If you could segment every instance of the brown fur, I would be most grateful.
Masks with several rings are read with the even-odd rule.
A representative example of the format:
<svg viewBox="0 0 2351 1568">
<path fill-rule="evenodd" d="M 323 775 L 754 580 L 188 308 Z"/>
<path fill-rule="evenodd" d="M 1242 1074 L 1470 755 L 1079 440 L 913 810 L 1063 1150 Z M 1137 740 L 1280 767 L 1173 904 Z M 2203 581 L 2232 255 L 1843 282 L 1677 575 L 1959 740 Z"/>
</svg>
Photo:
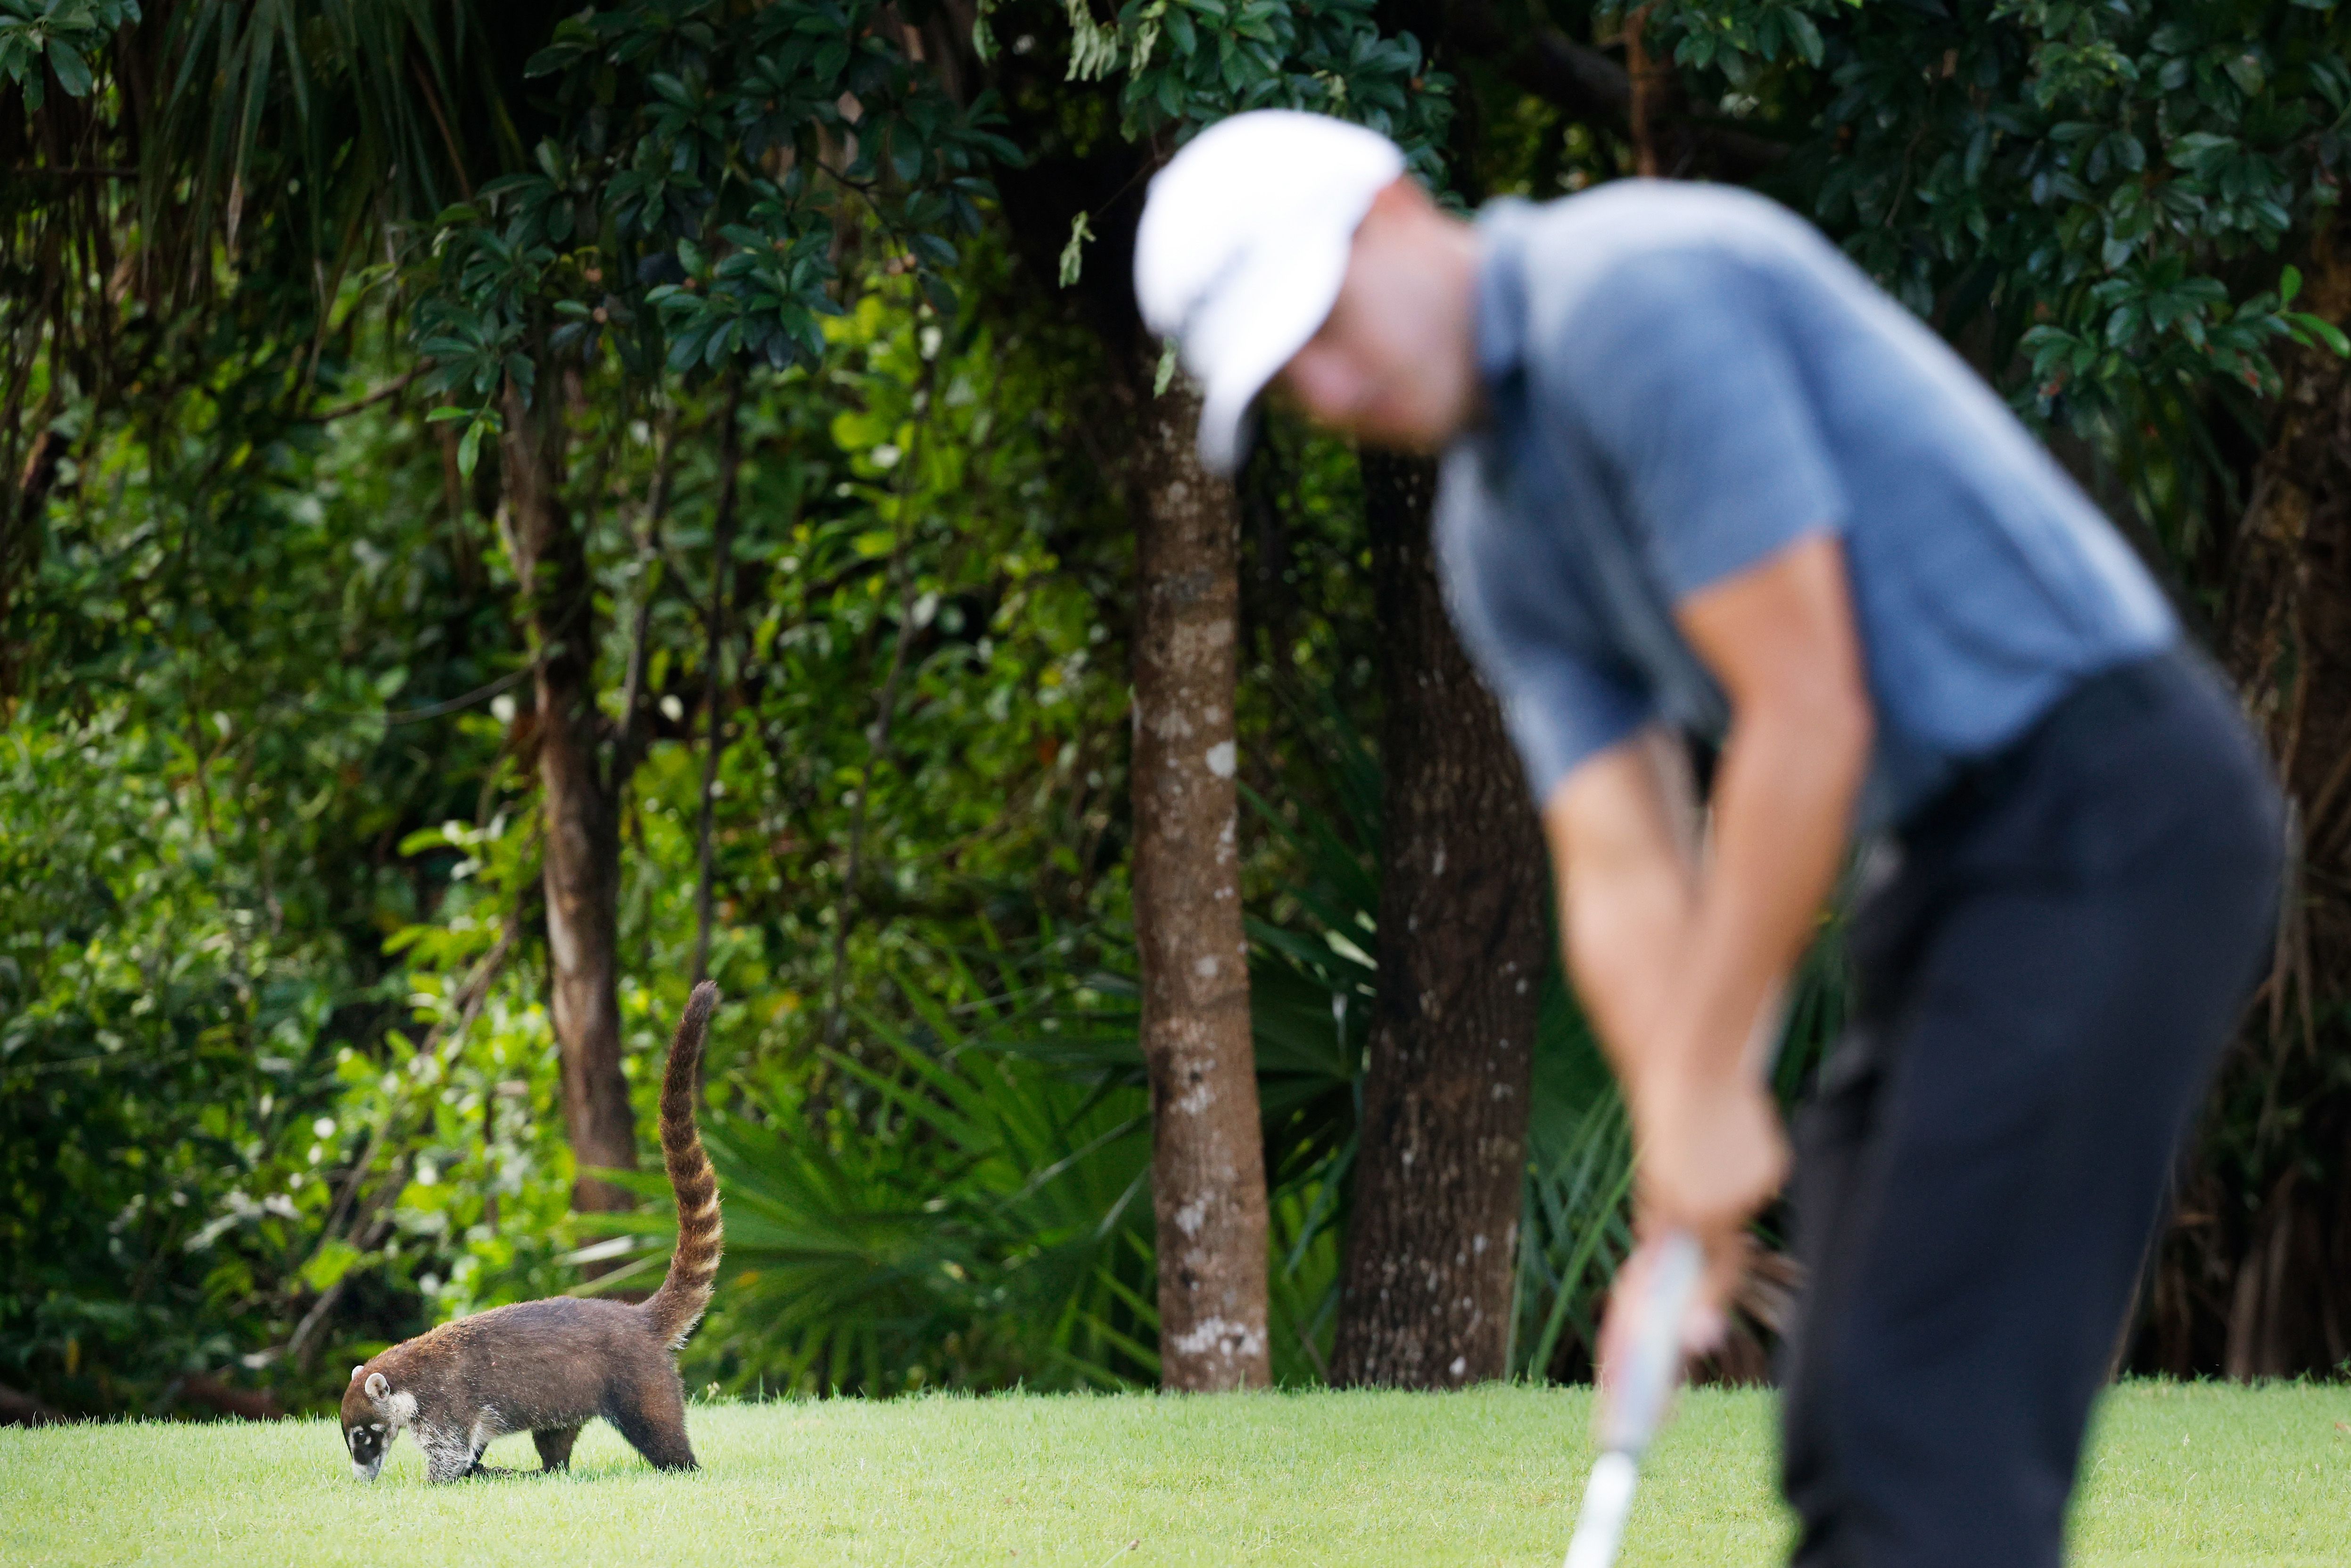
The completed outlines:
<svg viewBox="0 0 2351 1568">
<path fill-rule="evenodd" d="M 643 1303 L 566 1296 L 515 1304 L 443 1324 L 354 1368 L 341 1405 L 341 1428 L 356 1473 L 371 1480 L 401 1428 L 411 1428 L 427 1455 L 428 1480 L 444 1482 L 479 1472 L 482 1449 L 496 1436 L 530 1431 L 546 1470 L 565 1468 L 580 1426 L 596 1416 L 607 1420 L 655 1467 L 695 1468 L 685 1429 L 683 1391 L 674 1358 L 710 1301 L 724 1241 L 715 1179 L 695 1124 L 697 1071 L 717 988 L 705 981 L 695 987 L 677 1026 L 665 1072 L 661 1104 L 661 1137 L 678 1214 L 678 1242 L 661 1288 Z"/>
</svg>

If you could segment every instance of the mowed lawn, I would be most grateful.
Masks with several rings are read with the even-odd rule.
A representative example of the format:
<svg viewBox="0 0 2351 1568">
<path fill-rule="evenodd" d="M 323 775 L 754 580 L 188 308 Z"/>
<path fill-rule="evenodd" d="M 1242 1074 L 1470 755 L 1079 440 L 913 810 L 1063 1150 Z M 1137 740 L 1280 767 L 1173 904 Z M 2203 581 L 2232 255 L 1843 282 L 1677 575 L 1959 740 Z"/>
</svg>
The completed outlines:
<svg viewBox="0 0 2351 1568">
<path fill-rule="evenodd" d="M 1495 1386 L 1450 1397 L 1330 1392 L 1214 1397 L 1026 1397 L 696 1406 L 689 1418 L 704 1470 L 676 1478 L 650 1471 L 601 1424 L 588 1429 L 568 1478 L 524 1476 L 426 1488 L 414 1444 L 404 1438 L 377 1484 L 352 1481 L 331 1424 L 97 1426 L 0 1430 L 0 1564 L 456 1564 L 496 1565 L 990 1564 L 994 1568 L 1107 1568 L 1171 1563 L 1557 1564 L 1590 1457 L 1588 1392 Z M 2129 1385 L 2105 1402 L 2074 1554 L 2081 1564 L 2351 1563 L 2351 1387 Z M 1653 1452 L 1624 1557 L 1626 1563 L 1766 1564 L 1784 1552 L 1788 1527 L 1771 1490 L 1773 1406 L 1768 1394 L 1700 1392 Z M 527 1438 L 495 1447 L 492 1463 L 535 1464 Z"/>
</svg>

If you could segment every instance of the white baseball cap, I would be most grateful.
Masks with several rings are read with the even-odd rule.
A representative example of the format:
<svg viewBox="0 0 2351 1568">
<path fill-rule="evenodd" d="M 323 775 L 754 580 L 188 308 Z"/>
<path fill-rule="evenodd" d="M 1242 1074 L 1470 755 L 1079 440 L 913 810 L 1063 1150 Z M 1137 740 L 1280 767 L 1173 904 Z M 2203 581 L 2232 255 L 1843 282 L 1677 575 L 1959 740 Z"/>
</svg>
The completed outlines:
<svg viewBox="0 0 2351 1568">
<path fill-rule="evenodd" d="M 1353 234 L 1377 192 L 1405 172 L 1405 155 L 1387 137 L 1349 122 L 1305 112 L 1268 109 L 1238 114 L 1214 124 L 1189 142 L 1152 180 L 1135 242 L 1135 287 L 1144 320 L 1156 335 L 1178 339 L 1183 363 L 1205 389 L 1196 445 L 1203 464 L 1217 473 L 1231 473 L 1244 454 L 1247 421 L 1253 400 L 1320 328 L 1335 301 L 1347 267 Z"/>
</svg>

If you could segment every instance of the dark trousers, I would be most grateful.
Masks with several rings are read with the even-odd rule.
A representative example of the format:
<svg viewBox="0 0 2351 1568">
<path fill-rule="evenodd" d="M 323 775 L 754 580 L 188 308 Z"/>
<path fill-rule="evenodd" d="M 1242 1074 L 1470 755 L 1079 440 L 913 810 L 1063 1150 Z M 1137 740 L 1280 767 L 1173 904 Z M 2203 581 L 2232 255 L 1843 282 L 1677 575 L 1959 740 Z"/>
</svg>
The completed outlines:
<svg viewBox="0 0 2351 1568">
<path fill-rule="evenodd" d="M 2279 891 L 2283 819 L 2266 766 L 2228 691 L 2199 659 L 2177 652 L 2090 678 L 2002 754 L 1975 769 L 1905 828 L 1852 923 L 1856 1011 L 1797 1127 L 1795 1240 L 1810 1280 L 1783 1353 L 1783 1487 L 1802 1524 L 1795 1562 L 1806 1568 L 2049 1568 L 2056 1563 L 2085 1423 L 2128 1310 L 2181 1140 L 2266 953 Z"/>
</svg>

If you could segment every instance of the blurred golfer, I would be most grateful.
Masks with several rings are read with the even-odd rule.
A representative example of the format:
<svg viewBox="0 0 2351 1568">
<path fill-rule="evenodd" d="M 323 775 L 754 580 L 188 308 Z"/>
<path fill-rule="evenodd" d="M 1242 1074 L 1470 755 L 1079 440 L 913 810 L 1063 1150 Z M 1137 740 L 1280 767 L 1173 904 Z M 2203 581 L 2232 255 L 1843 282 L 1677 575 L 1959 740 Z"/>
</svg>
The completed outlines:
<svg viewBox="0 0 2351 1568">
<path fill-rule="evenodd" d="M 2282 815 L 2262 761 L 2223 682 L 2187 649 L 2163 597 L 2105 519 L 1960 360 L 1806 224 L 1761 198 L 1728 189 L 1623 181 L 1542 206 L 1498 201 L 1470 224 L 1440 212 L 1383 137 L 1321 117 L 1266 110 L 1201 133 L 1154 180 L 1137 242 L 1139 301 L 1205 390 L 1198 450 L 1212 469 L 1236 465 L 1253 399 L 1276 384 L 1313 419 L 1367 441 L 1444 452 L 1437 545 L 1457 625 L 1506 711 L 1558 866 L 1571 969 L 1625 1089 L 1638 1136 L 1643 1234 L 1694 1231 L 1715 1265 L 1701 1339 L 1717 1331 L 1749 1220 L 1782 1186 L 1790 1157 L 1750 1035 L 1810 938 L 1855 835 L 1868 846 L 1851 939 L 1857 1004 L 1804 1116 L 1793 1196 L 1809 1288 L 1785 1353 L 1783 1478 L 1805 1564 L 2053 1565 L 2083 1433 L 2161 1205 L 2169 1165 L 2263 954 L 2277 897 Z M 1679 734 L 1719 744 L 1703 864 L 1686 854 L 1674 798 Z"/>
</svg>

